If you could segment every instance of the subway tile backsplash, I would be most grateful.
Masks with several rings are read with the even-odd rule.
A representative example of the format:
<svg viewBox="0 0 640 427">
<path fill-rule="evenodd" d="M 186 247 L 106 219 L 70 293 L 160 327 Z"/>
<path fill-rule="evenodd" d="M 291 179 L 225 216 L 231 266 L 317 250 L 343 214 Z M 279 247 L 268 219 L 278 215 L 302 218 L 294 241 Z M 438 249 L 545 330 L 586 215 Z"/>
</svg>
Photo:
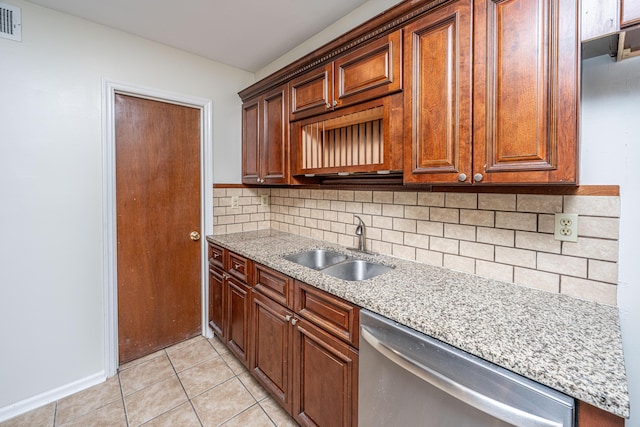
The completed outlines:
<svg viewBox="0 0 640 427">
<path fill-rule="evenodd" d="M 214 235 L 271 228 L 352 247 L 356 244 L 354 214 L 361 216 L 367 226 L 367 247 L 374 252 L 449 268 L 499 280 L 616 306 L 616 296 L 620 199 L 613 196 L 580 196 L 466 193 L 321 190 L 281 188 L 216 188 L 214 192 Z M 578 213 L 578 243 L 562 242 L 553 239 L 554 212 Z M 238 196 L 238 207 L 231 207 L 231 196 Z M 262 195 L 268 196 L 268 206 L 261 205 Z"/>
</svg>

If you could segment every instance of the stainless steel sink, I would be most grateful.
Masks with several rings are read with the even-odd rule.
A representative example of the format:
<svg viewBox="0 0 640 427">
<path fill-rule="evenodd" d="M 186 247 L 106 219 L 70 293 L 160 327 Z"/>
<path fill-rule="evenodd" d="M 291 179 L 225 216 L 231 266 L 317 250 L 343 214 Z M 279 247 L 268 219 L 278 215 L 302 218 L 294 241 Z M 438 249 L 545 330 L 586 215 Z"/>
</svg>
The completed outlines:
<svg viewBox="0 0 640 427">
<path fill-rule="evenodd" d="M 315 249 L 310 251 L 284 256 L 285 259 L 313 269 L 320 270 L 332 265 L 346 260 L 348 256 L 340 253 L 322 249 Z"/>
<path fill-rule="evenodd" d="M 348 281 L 360 281 L 370 279 L 389 271 L 393 268 L 388 266 L 363 260 L 354 259 L 342 262 L 326 268 L 322 270 L 322 272 L 331 276 Z"/>
<path fill-rule="evenodd" d="M 384 273 L 394 268 L 377 263 L 353 258 L 341 253 L 323 249 L 315 249 L 308 251 L 284 256 L 284 258 L 300 265 L 317 270 L 330 276 L 349 281 L 360 281 L 369 279 Z"/>
</svg>

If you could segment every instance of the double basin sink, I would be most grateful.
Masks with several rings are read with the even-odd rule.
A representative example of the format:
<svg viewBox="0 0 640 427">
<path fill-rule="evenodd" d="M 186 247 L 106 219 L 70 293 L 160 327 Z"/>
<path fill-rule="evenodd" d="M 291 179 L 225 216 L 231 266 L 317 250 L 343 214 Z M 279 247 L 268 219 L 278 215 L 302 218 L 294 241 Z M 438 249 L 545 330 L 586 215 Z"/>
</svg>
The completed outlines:
<svg viewBox="0 0 640 427">
<path fill-rule="evenodd" d="M 285 256 L 284 258 L 300 265 L 317 270 L 323 273 L 339 279 L 350 281 L 360 281 L 370 279 L 391 270 L 391 267 L 377 263 L 351 257 L 341 253 L 323 249 L 312 250 Z"/>
</svg>

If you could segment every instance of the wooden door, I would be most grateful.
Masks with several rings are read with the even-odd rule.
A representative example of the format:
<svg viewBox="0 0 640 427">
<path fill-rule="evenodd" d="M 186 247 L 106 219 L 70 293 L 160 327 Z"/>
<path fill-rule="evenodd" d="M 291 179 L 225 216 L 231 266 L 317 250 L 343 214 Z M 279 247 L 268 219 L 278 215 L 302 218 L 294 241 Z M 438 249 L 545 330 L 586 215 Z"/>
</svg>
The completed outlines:
<svg viewBox="0 0 640 427">
<path fill-rule="evenodd" d="M 302 425 L 357 427 L 358 352 L 353 348 L 302 319 L 294 325 L 293 366 L 294 389 L 293 394 L 293 416 Z"/>
<path fill-rule="evenodd" d="M 251 335 L 253 340 L 250 346 L 250 369 L 256 378 L 287 411 L 291 413 L 292 404 L 291 397 L 291 332 L 290 321 L 293 316 L 292 312 L 264 295 L 254 291 L 252 295 L 252 331 Z"/>
<path fill-rule="evenodd" d="M 474 3 L 475 12 L 474 93 L 474 183 L 538 183 L 577 184 L 579 76 L 578 0 L 510 0 L 497 2 L 493 0 L 481 0 Z"/>
<path fill-rule="evenodd" d="M 200 113 L 198 109 L 124 95 L 115 94 L 117 250 L 119 363 L 135 359 L 199 334 L 201 329 L 201 242 L 190 239 L 190 232 L 200 232 Z"/>
<path fill-rule="evenodd" d="M 406 27 L 404 36 L 405 50 L 405 91 L 405 125 L 404 182 L 409 183 L 470 183 L 472 155 L 471 138 L 471 93 L 472 70 L 471 66 L 472 42 L 471 21 L 472 13 L 470 0 L 460 0 L 433 12 Z"/>
</svg>

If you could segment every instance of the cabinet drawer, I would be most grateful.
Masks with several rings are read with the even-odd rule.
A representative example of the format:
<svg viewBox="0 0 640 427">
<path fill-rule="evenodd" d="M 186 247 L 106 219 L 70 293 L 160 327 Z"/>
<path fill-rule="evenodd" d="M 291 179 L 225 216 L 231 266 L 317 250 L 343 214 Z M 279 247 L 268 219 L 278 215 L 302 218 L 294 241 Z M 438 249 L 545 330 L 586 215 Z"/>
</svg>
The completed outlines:
<svg viewBox="0 0 640 427">
<path fill-rule="evenodd" d="M 296 78 L 290 82 L 290 110 L 289 119 L 292 121 L 311 116 L 324 113 L 332 108 L 333 86 L 332 87 L 333 75 L 333 63 L 329 63 L 322 68 L 316 69 L 306 73 Z"/>
<path fill-rule="evenodd" d="M 374 41 L 338 59 L 334 63 L 335 74 L 334 79 L 334 97 L 336 102 L 333 106 L 340 107 L 357 103 L 400 91 L 402 87 L 402 43 L 401 38 L 402 30 L 398 30 L 390 34 Z"/>
<path fill-rule="evenodd" d="M 358 348 L 359 336 L 358 325 L 359 327 L 359 308 L 341 299 L 316 288 L 296 280 L 295 285 L 295 307 L 294 311 L 311 322 Z"/>
<path fill-rule="evenodd" d="M 291 286 L 291 279 L 287 276 L 259 264 L 255 264 L 255 278 L 254 289 L 255 289 L 268 296 L 275 301 L 290 308 L 292 307 Z"/>
<path fill-rule="evenodd" d="M 208 243 L 208 257 L 209 263 L 220 268 L 223 268 L 224 253 L 224 249 L 221 247 L 212 243 Z"/>
<path fill-rule="evenodd" d="M 249 277 L 250 267 L 249 265 L 251 261 L 235 253 L 229 252 L 228 259 L 227 272 L 245 283 L 249 283 Z"/>
</svg>

